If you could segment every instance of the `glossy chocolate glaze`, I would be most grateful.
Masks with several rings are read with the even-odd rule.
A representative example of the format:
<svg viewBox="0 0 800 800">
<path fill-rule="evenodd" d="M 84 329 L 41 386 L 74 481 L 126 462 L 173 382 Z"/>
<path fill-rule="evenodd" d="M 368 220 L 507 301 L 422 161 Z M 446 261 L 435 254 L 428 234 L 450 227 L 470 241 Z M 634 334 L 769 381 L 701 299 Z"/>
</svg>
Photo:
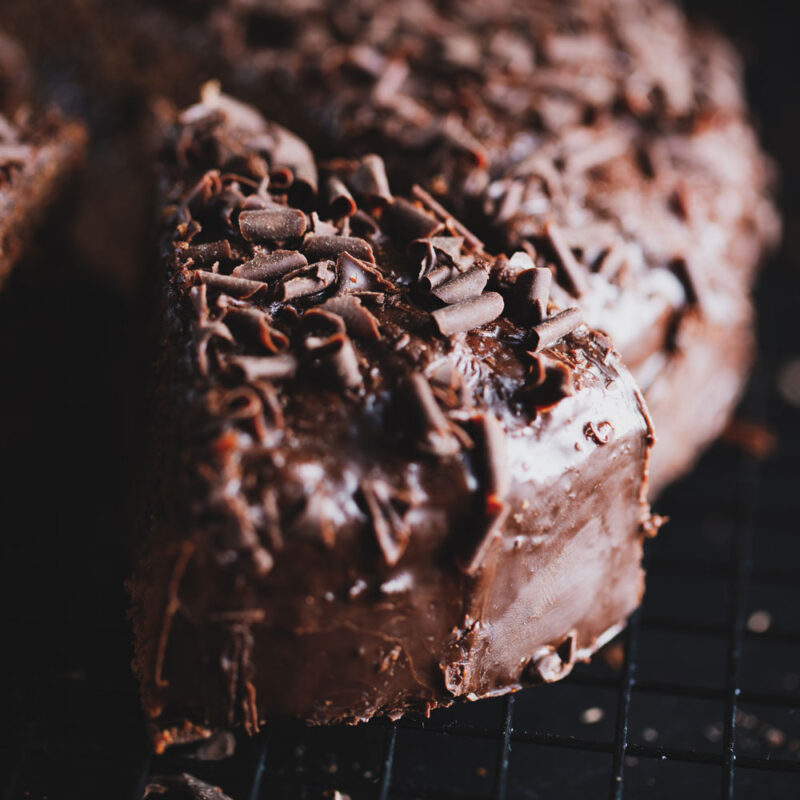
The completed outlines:
<svg viewBox="0 0 800 800">
<path fill-rule="evenodd" d="M 398 715 L 560 678 L 619 628 L 642 596 L 641 542 L 653 527 L 645 497 L 652 430 L 639 390 L 607 340 L 576 320 L 555 343 L 533 354 L 530 326 L 516 321 L 524 310 L 513 284 L 531 262 L 527 255 L 493 258 L 459 224 L 423 202 L 372 194 L 363 161 L 316 166 L 308 148 L 291 134 L 208 87 L 201 104 L 164 119 L 164 198 L 165 326 L 158 433 L 161 478 L 151 531 L 133 581 L 136 663 L 158 747 L 207 735 L 213 727 L 240 723 L 253 732 L 268 714 L 292 714 L 317 723 L 365 720 L 377 714 Z M 455 281 L 458 291 L 448 296 L 464 331 L 440 335 L 434 312 L 447 304 L 432 291 Z M 347 215 L 329 220 L 325 211 L 344 186 L 353 202 L 332 204 Z M 490 322 L 473 308 L 501 303 L 502 313 Z M 456 281 L 476 269 L 486 270 L 486 281 L 466 281 Z M 317 201 L 315 185 L 336 187 Z"/>
</svg>

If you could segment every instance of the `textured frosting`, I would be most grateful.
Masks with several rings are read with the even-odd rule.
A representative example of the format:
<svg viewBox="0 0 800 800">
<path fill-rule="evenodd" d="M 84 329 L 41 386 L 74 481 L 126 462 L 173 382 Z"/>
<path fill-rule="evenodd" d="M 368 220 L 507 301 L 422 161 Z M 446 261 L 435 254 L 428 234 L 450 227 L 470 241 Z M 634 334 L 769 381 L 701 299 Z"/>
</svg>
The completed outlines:
<svg viewBox="0 0 800 800">
<path fill-rule="evenodd" d="M 409 198 L 394 197 L 378 157 L 317 165 L 303 141 L 208 86 L 202 102 L 178 115 L 164 111 L 165 339 L 158 430 L 162 456 L 160 495 L 144 557 L 132 581 L 138 669 L 158 746 L 206 735 L 213 726 L 241 723 L 252 732 L 267 713 L 291 713 L 315 722 L 358 721 L 380 713 L 396 715 L 560 677 L 621 626 L 641 597 L 641 538 L 654 529 L 644 496 L 652 430 L 640 393 L 606 338 L 587 329 L 577 311 L 561 310 L 546 298 L 551 272 L 535 269 L 528 254 L 491 257 L 477 238 L 418 187 Z"/>
<path fill-rule="evenodd" d="M 652 480 L 659 487 L 687 468 L 701 447 L 719 432 L 748 372 L 752 347 L 748 291 L 763 250 L 776 240 L 779 224 L 769 196 L 771 169 L 760 152 L 744 108 L 738 59 L 728 43 L 711 31 L 690 28 L 674 4 L 660 0 L 507 0 L 503 2 L 433 3 L 422 0 L 360 0 L 350 3 L 310 0 L 300 3 L 231 0 L 195 7 L 184 19 L 183 52 L 212 50 L 228 81 L 273 118 L 304 134 L 321 153 L 382 154 L 394 186 L 406 189 L 415 181 L 427 187 L 498 251 L 526 247 L 542 263 L 559 265 L 557 297 L 563 305 L 579 303 L 589 324 L 608 333 L 652 403 L 662 445 L 655 451 Z M 669 389 L 686 398 L 705 393 L 704 417 L 671 412 L 680 402 Z M 708 366 L 719 373 L 720 390 L 707 392 Z M 554 248 L 547 223 L 555 222 L 563 234 Z M 563 267 L 565 252 L 574 268 Z"/>
</svg>

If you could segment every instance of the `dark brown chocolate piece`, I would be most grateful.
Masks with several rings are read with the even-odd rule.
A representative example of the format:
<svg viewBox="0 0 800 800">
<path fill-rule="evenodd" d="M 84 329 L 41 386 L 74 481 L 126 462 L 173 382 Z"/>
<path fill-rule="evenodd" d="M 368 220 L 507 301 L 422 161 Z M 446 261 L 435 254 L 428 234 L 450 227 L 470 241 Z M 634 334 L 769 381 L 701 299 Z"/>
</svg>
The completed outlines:
<svg viewBox="0 0 800 800">
<path fill-rule="evenodd" d="M 525 322 L 535 324 L 544 320 L 547 314 L 547 307 L 552 281 L 552 274 L 549 269 L 535 267 L 523 271 L 516 278 L 514 285 L 515 299 L 518 304 L 520 316 Z"/>
<path fill-rule="evenodd" d="M 537 353 L 546 348 L 551 346 L 583 323 L 583 316 L 580 309 L 573 307 L 561 311 L 532 327 L 530 333 L 531 351 Z"/>
<path fill-rule="evenodd" d="M 470 268 L 467 272 L 458 274 L 454 277 L 440 283 L 433 276 L 429 276 L 432 286 L 431 293 L 444 303 L 451 304 L 458 303 L 480 295 L 485 287 L 488 280 L 488 270 L 482 265 L 478 264 Z M 433 283 L 434 279 L 438 282 Z"/>
<path fill-rule="evenodd" d="M 321 235 L 310 235 L 304 241 L 302 251 L 310 262 L 325 259 L 335 259 L 345 252 L 358 259 L 375 263 L 371 246 L 363 238 L 353 237 Z"/>
<path fill-rule="evenodd" d="M 246 210 L 241 212 L 239 216 L 239 224 L 243 237 L 249 242 L 284 241 L 288 239 L 301 237 L 306 232 L 306 218 L 304 213 L 296 209 L 286 208 L 269 208 L 257 210 Z"/>
<path fill-rule="evenodd" d="M 252 259 L 235 267 L 232 274 L 237 277 L 255 281 L 267 282 L 284 276 L 309 264 L 304 255 L 296 251 L 286 250 L 278 250 L 270 253 L 256 253 Z"/>
<path fill-rule="evenodd" d="M 503 313 L 504 303 L 502 296 L 495 292 L 487 292 L 475 297 L 433 311 L 432 316 L 437 328 L 441 334 L 447 336 L 460 332 L 468 331 L 497 319 Z"/>
</svg>

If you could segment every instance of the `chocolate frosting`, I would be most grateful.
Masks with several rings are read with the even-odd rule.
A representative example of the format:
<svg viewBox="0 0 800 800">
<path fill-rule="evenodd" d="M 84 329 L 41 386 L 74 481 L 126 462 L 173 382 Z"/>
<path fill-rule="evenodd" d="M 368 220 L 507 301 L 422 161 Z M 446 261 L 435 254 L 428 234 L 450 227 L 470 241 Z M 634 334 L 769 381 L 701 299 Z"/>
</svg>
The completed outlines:
<svg viewBox="0 0 800 800">
<path fill-rule="evenodd" d="M 209 86 L 200 104 L 163 120 L 163 254 L 165 266 L 165 335 L 158 434 L 163 460 L 154 524 L 132 583 L 138 671 L 158 747 L 207 735 L 213 728 L 237 723 L 254 732 L 267 714 L 288 713 L 314 722 L 355 721 L 441 705 L 559 678 L 618 629 L 642 595 L 641 541 L 652 526 L 645 497 L 652 429 L 641 395 L 608 340 L 574 318 L 564 326 L 555 303 L 545 301 L 545 321 L 557 320 L 547 342 L 516 321 L 511 310 L 518 258 L 493 257 L 435 201 L 392 196 L 389 186 L 362 177 L 381 173 L 373 156 L 364 166 L 335 162 L 314 169 L 321 186 L 338 186 L 336 197 L 353 197 L 338 218 L 328 216 L 330 194 L 293 193 L 294 183 L 311 175 L 314 160 L 301 140 L 226 99 Z M 465 279 L 470 291 L 437 297 L 426 277 L 445 268 L 449 276 L 438 288 Z M 254 237 L 250 209 L 272 209 L 271 221 Z M 275 142 L 291 142 L 296 165 L 287 167 Z M 457 321 L 443 331 L 441 312 L 455 309 Z"/>
</svg>

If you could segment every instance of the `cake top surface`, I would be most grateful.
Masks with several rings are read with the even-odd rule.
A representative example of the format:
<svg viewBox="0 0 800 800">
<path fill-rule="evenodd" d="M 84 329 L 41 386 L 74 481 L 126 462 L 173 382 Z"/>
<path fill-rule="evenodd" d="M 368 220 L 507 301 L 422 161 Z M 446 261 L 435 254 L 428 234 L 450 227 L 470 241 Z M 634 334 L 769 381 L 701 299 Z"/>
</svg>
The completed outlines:
<svg viewBox="0 0 800 800">
<path fill-rule="evenodd" d="M 646 435 L 647 423 L 631 380 L 606 340 L 587 331 L 576 309 L 560 310 L 547 300 L 552 271 L 535 267 L 527 254 L 491 257 L 478 239 L 418 186 L 409 199 L 392 195 L 381 159 L 374 156 L 317 165 L 303 141 L 209 86 L 201 102 L 178 115 L 168 114 L 164 151 L 166 255 L 171 265 L 169 306 L 174 334 L 186 348 L 177 366 L 194 412 L 181 422 L 192 441 L 190 494 L 209 499 L 198 512 L 218 519 L 211 549 L 221 559 L 246 557 L 257 574 L 271 571 L 273 558 L 254 528 L 265 527 L 274 547 L 288 536 L 309 536 L 331 546 L 370 519 L 379 551 L 389 567 L 401 558 L 411 536 L 407 516 L 456 507 L 466 498 L 480 497 L 475 548 L 459 563 L 467 570 L 479 569 L 481 545 L 505 520 L 508 498 L 521 485 L 547 481 L 576 465 L 610 436 Z M 532 444 L 539 456 L 528 464 Z"/>
</svg>

